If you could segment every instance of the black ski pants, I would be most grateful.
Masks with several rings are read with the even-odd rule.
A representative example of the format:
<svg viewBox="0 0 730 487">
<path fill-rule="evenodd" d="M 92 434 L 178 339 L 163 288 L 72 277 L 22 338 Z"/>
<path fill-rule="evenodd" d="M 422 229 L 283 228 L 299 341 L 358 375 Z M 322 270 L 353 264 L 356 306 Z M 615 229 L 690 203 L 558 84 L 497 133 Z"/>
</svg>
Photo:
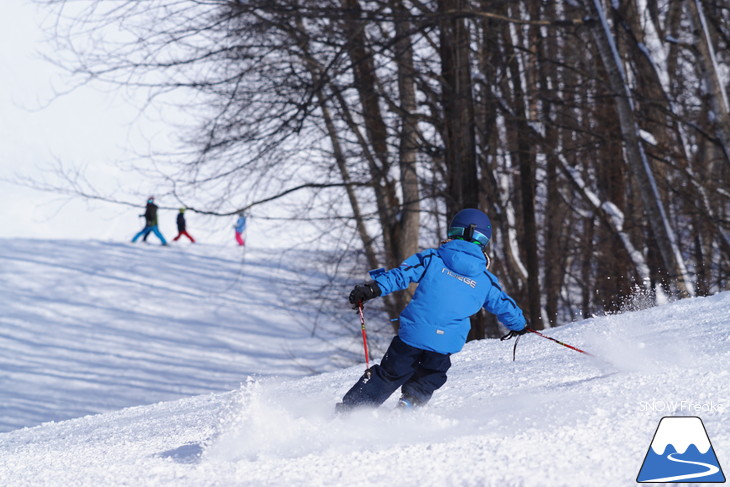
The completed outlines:
<svg viewBox="0 0 730 487">
<path fill-rule="evenodd" d="M 410 346 L 396 336 L 392 341 L 380 364 L 372 366 L 345 395 L 343 399 L 343 406 L 347 408 L 361 406 L 379 406 L 396 390 L 401 386 L 403 396 L 407 397 L 416 405 L 424 405 L 429 401 L 434 391 L 443 386 L 447 379 L 446 373 L 451 366 L 450 355 L 420 349 Z"/>
</svg>

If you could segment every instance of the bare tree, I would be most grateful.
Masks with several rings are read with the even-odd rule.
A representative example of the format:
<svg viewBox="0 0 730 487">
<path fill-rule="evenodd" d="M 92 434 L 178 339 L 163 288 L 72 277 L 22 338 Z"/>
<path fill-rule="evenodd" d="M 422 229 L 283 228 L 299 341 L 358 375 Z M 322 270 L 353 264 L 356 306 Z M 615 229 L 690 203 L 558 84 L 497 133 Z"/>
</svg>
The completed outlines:
<svg viewBox="0 0 730 487">
<path fill-rule="evenodd" d="M 548 2 L 480 0 L 258 0 L 74 2 L 62 0 L 37 0 L 57 8 L 58 63 L 69 68 L 81 83 L 93 81 L 147 90 L 149 107 L 172 102 L 194 115 L 198 123 L 181 130 L 181 150 L 174 154 L 154 154 L 146 168 L 178 198 L 202 213 L 228 215 L 245 208 L 290 205 L 290 218 L 304 219 L 321 231 L 316 243 L 341 250 L 332 271 L 342 274 L 341 289 L 367 268 L 393 267 L 423 246 L 438 245 L 450 217 L 462 207 L 482 208 L 493 218 L 494 236 L 489 248 L 493 269 L 536 327 L 550 326 L 596 312 L 620 310 L 635 292 L 650 293 L 659 283 L 683 296 L 716 292 L 730 287 L 730 168 L 728 150 L 730 118 L 723 74 L 728 68 L 728 11 L 701 0 L 652 4 L 646 10 L 631 2 Z M 500 335 L 497 320 L 479 316 L 473 320 L 472 338 Z M 385 299 L 386 312 L 393 319 L 409 300 L 407 292 Z M 79 185 L 68 190 L 99 198 Z"/>
</svg>

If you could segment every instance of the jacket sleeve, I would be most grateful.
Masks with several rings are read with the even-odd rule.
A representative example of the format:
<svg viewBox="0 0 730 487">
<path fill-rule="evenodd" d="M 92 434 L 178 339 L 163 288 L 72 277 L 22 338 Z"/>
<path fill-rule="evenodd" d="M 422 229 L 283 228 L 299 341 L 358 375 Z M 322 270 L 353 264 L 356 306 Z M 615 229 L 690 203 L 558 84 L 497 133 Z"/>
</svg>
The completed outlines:
<svg viewBox="0 0 730 487">
<path fill-rule="evenodd" d="M 522 330 L 526 325 L 526 320 L 521 309 L 517 305 L 514 300 L 503 291 L 496 277 L 487 271 L 486 276 L 490 279 L 492 285 L 486 296 L 483 307 L 488 311 L 496 315 L 500 322 L 509 329 L 517 331 Z"/>
<path fill-rule="evenodd" d="M 434 254 L 434 249 L 415 254 L 407 258 L 399 267 L 386 271 L 383 268 L 375 270 L 369 272 L 371 277 L 377 283 L 381 290 L 383 296 L 399 290 L 405 290 L 412 282 L 419 282 L 426 270 Z"/>
</svg>

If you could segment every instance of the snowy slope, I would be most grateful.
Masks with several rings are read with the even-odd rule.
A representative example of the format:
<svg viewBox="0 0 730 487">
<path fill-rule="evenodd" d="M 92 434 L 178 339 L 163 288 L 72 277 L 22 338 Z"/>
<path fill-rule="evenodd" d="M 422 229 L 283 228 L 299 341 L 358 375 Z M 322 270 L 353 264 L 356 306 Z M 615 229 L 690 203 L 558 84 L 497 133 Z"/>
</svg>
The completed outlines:
<svg viewBox="0 0 730 487">
<path fill-rule="evenodd" d="M 295 302 L 302 290 L 302 270 L 308 256 L 299 251 L 300 262 L 285 260 L 279 250 L 247 250 L 245 255 L 238 247 L 180 244 L 165 248 L 155 245 L 93 241 L 0 239 L 0 432 L 84 415 L 204 393 L 233 390 L 249 375 L 296 377 L 337 368 L 351 361 L 358 343 L 354 340 L 328 342 L 311 336 L 313 322 L 332 319 Z M 307 281 L 322 284 L 325 277 L 307 268 Z M 342 354 L 332 351 L 344 347 Z"/>
<path fill-rule="evenodd" d="M 470 343 L 454 358 L 448 381 L 425 409 L 409 414 L 392 413 L 394 397 L 378 411 L 364 411 L 345 418 L 333 418 L 332 406 L 362 372 L 362 365 L 305 377 L 296 377 L 298 370 L 272 360 L 273 371 L 244 380 L 243 345 L 229 345 L 207 354 L 209 336 L 186 328 L 175 344 L 189 361 L 198 353 L 207 367 L 220 367 L 217 386 L 243 379 L 245 383 L 226 392 L 214 392 L 0 433 L 0 485 L 57 486 L 139 485 L 144 486 L 319 485 L 377 485 L 612 486 L 633 485 L 660 418 L 667 415 L 700 415 L 727 477 L 730 460 L 730 292 L 710 297 L 687 300 L 641 311 L 591 319 L 549 331 L 550 336 L 593 352 L 598 358 L 588 357 L 531 334 L 522 338 L 513 363 L 511 343 L 488 340 Z M 82 374 L 82 363 L 95 367 L 106 362 L 107 374 L 118 374 L 126 387 L 137 386 L 159 392 L 173 383 L 192 389 L 203 380 L 189 371 L 191 386 L 174 369 L 186 364 L 166 355 L 157 362 L 166 371 L 161 382 L 140 373 L 127 377 L 129 364 L 87 356 L 56 335 L 51 344 L 63 350 L 65 361 L 39 352 L 22 365 L 37 368 L 25 381 L 41 391 L 54 374 L 73 376 L 62 369 L 77 362 L 75 374 Z M 69 288 L 48 313 L 47 328 L 56 312 L 65 312 L 63 323 L 77 323 L 70 316 L 87 312 L 99 326 L 128 308 L 111 306 L 100 288 L 93 291 L 106 305 L 75 304 L 82 283 L 69 280 L 64 283 Z M 128 312 L 147 317 L 151 328 L 167 312 L 180 313 L 175 320 L 199 320 L 194 309 L 162 310 L 152 303 L 153 292 L 148 300 L 140 298 Z M 276 300 L 262 295 L 258 314 L 273 306 L 265 330 L 288 335 L 287 317 L 275 309 Z M 107 340 L 117 343 L 158 340 L 137 328 L 130 332 L 106 330 Z M 0 305 L 13 309 L 11 324 L 18 327 L 22 317 L 18 303 L 33 292 L 12 281 L 21 291 Z M 5 267 L 24 265 L 6 257 L 1 263 L 3 284 L 14 278 Z M 99 264 L 91 269 L 113 281 L 119 271 Z M 76 379 L 91 382 L 88 399 L 102 386 L 91 376 Z M 181 290 L 166 282 L 161 292 L 168 297 Z M 5 357 L 0 367 L 5 382 L 9 366 Z M 28 241 L 40 254 L 47 243 Z M 142 247 L 139 252 L 178 251 Z M 76 244 L 62 245 L 63 252 L 72 253 Z M 14 395 L 1 391 L 3 404 Z M 263 341 L 275 351 L 273 336 Z M 26 397 L 25 407 L 32 408 L 32 396 Z M 258 359 L 268 358 L 264 352 L 253 352 Z M 127 255 L 129 246 L 120 246 L 119 253 Z M 25 351 L 30 354 L 36 348 L 28 342 Z M 76 262 L 83 274 L 95 275 Z M 202 247 L 195 258 L 206 260 Z M 20 402 L 13 409 L 22 413 Z"/>
</svg>

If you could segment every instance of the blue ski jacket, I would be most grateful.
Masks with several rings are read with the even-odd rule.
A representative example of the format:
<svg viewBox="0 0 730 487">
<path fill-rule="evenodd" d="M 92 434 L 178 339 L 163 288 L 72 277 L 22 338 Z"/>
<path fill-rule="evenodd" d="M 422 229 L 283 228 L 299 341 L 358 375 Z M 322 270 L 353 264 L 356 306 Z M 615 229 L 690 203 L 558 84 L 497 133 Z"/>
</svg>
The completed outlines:
<svg viewBox="0 0 730 487">
<path fill-rule="evenodd" d="M 246 227 L 246 217 L 242 216 L 237 219 L 235 226 L 234 224 L 234 227 L 235 231 L 242 234 Z"/>
<path fill-rule="evenodd" d="M 486 259 L 477 245 L 461 240 L 450 240 L 436 249 L 427 249 L 408 258 L 398 267 L 390 270 L 378 269 L 369 273 L 381 289 L 383 296 L 408 287 L 410 283 L 418 283 L 414 296 L 400 316 L 399 337 L 410 346 L 445 354 L 457 353 L 464 346 L 470 327 L 469 317 L 478 312 L 481 307 L 496 315 L 500 322 L 508 328 L 517 331 L 526 327 L 526 321 L 520 308 L 501 288 L 496 277 L 486 270 Z"/>
</svg>

